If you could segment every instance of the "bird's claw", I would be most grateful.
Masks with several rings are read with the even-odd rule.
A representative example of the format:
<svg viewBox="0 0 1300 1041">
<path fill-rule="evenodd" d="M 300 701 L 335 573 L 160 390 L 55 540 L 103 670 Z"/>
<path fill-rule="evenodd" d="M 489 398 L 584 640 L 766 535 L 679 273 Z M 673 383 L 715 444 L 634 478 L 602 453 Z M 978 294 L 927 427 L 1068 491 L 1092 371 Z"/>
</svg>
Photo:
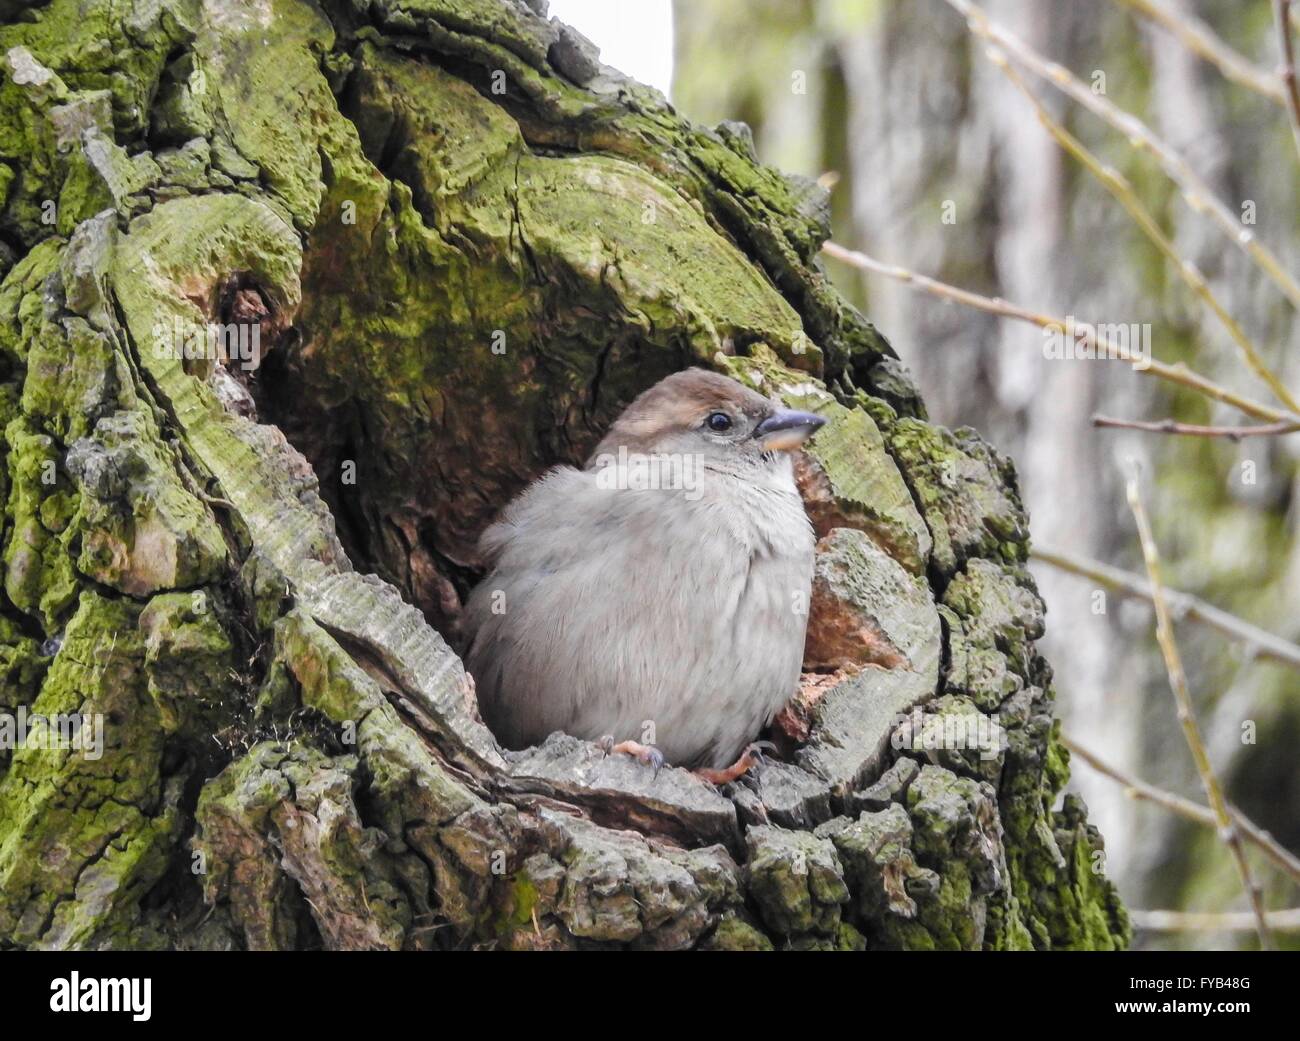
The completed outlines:
<svg viewBox="0 0 1300 1041">
<path fill-rule="evenodd" d="M 756 741 L 747 747 L 744 755 L 752 761 L 749 767 L 737 777 L 734 783 L 742 784 L 761 795 L 761 768 L 766 766 L 768 762 L 767 755 L 777 753 L 777 747 L 772 741 Z"/>
<path fill-rule="evenodd" d="M 652 767 L 656 778 L 665 764 L 665 759 L 661 751 L 653 745 L 646 745 L 630 740 L 616 743 L 611 735 L 605 735 L 598 740 L 597 744 L 602 750 L 605 756 L 615 752 L 632 756 L 646 765 Z"/>
<path fill-rule="evenodd" d="M 725 769 L 701 768 L 694 771 L 701 778 L 719 787 L 746 776 L 757 766 L 765 765 L 767 754 L 777 751 L 776 746 L 771 741 L 756 741 L 747 746 L 735 763 Z"/>
</svg>

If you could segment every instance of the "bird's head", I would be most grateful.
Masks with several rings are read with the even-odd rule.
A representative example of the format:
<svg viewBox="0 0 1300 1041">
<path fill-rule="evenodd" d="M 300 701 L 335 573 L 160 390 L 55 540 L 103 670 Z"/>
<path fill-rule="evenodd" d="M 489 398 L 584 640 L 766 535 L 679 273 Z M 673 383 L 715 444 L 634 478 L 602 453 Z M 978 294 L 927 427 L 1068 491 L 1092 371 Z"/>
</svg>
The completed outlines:
<svg viewBox="0 0 1300 1041">
<path fill-rule="evenodd" d="M 614 455 L 621 448 L 632 454 L 679 454 L 703 457 L 706 465 L 728 469 L 767 465 L 778 452 L 797 450 L 826 420 L 812 413 L 784 409 L 733 379 L 699 368 L 693 368 L 668 376 L 636 398 L 619 417 L 593 454 L 593 462 L 603 455 Z"/>
</svg>

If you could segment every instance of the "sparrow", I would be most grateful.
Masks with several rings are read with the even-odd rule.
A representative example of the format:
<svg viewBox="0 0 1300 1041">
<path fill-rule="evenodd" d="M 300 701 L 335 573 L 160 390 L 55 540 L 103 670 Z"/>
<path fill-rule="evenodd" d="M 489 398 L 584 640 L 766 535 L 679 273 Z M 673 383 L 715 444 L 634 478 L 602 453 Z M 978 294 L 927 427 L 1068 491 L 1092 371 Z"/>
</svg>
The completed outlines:
<svg viewBox="0 0 1300 1041">
<path fill-rule="evenodd" d="M 461 623 L 483 720 L 507 748 L 525 748 L 559 730 L 638 757 L 658 769 L 664 761 L 693 769 L 715 784 L 733 780 L 760 760 L 765 743 L 752 740 L 796 691 L 802 664 L 816 538 L 796 486 L 791 455 L 825 422 L 819 415 L 785 409 L 731 378 L 694 367 L 669 376 L 638 396 L 620 415 L 583 467 L 557 466 L 525 489 L 481 536 L 478 549 L 488 572 L 468 598 Z"/>
</svg>

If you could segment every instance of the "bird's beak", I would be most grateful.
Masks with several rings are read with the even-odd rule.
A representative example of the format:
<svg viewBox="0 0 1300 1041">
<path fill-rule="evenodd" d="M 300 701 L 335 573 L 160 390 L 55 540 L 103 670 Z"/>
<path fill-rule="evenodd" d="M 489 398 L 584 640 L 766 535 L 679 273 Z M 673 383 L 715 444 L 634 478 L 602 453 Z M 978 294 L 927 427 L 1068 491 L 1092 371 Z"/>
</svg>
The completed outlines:
<svg viewBox="0 0 1300 1041">
<path fill-rule="evenodd" d="M 754 432 L 765 451 L 781 450 L 792 451 L 798 448 L 825 423 L 825 419 L 815 414 L 791 410 L 779 410 L 758 424 Z"/>
</svg>

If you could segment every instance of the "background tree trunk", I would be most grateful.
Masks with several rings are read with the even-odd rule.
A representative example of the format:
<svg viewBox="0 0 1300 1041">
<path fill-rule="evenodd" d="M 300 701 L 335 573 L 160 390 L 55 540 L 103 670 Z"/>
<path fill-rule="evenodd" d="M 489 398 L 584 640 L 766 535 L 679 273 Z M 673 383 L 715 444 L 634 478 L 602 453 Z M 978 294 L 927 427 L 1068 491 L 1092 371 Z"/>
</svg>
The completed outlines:
<svg viewBox="0 0 1300 1041">
<path fill-rule="evenodd" d="M 758 166 L 744 126 L 692 127 L 653 92 L 601 66 L 583 38 L 542 15 L 543 4 L 498 0 L 52 2 L 1 6 L 0 145 L 5 277 L 0 289 L 0 483 L 5 573 L 0 608 L 0 708 L 104 714 L 102 758 L 23 747 L 0 758 L 0 943 L 28 947 L 1108 947 L 1124 944 L 1128 929 L 1081 802 L 1053 807 L 1068 767 L 1053 733 L 1051 671 L 1035 650 L 1043 609 L 1026 570 L 1027 528 L 1011 466 L 972 433 L 934 427 L 887 342 L 831 287 L 816 258 L 828 230 L 826 197 L 814 184 Z M 693 363 L 719 368 L 831 419 L 802 463 L 801 482 L 821 540 L 804 690 L 775 728 L 788 753 L 750 786 L 720 793 L 681 770 L 650 771 L 561 734 L 525 753 L 503 752 L 477 718 L 471 683 L 453 649 L 460 601 L 478 575 L 473 540 L 498 508 L 549 464 L 581 461 L 621 406 L 662 375 Z M 928 721 L 982 719 L 999 741 L 987 752 L 890 742 L 897 714 L 920 704 Z M 176 338 L 210 323 L 258 332 L 253 358 L 192 356 Z"/>
</svg>

